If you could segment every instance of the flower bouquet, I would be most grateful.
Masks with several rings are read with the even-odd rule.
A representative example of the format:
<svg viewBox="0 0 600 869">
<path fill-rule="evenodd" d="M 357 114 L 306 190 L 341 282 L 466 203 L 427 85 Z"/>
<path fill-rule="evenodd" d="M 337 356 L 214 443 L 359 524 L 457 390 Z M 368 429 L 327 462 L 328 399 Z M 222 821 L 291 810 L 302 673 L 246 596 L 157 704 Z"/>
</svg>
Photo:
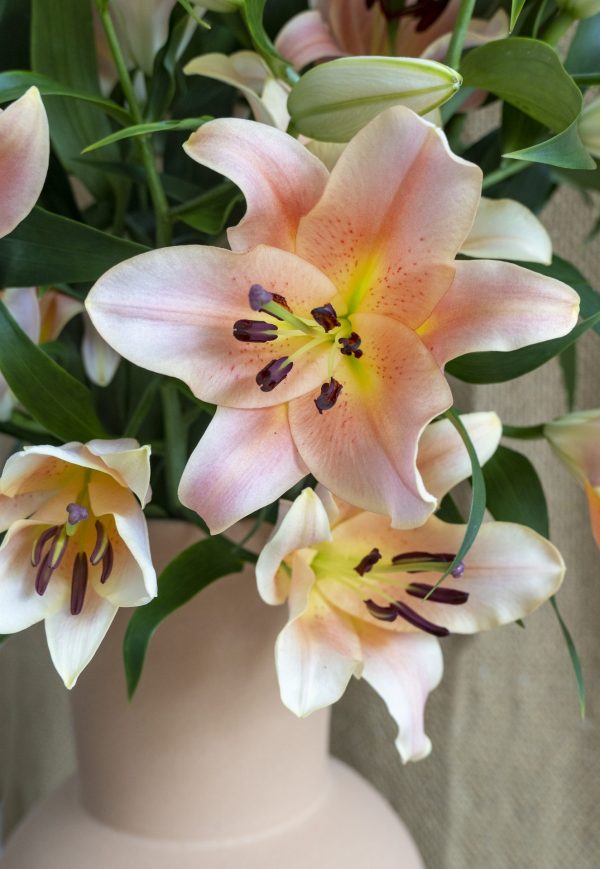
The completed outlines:
<svg viewBox="0 0 600 869">
<path fill-rule="evenodd" d="M 550 540 L 544 491 L 533 463 L 519 451 L 519 440 L 545 439 L 586 491 L 595 541 L 600 545 L 600 409 L 575 410 L 577 341 L 587 332 L 600 332 L 600 297 L 574 265 L 556 256 L 538 213 L 563 184 L 588 192 L 599 187 L 600 85 L 600 4 L 593 0 L 318 0 L 314 2 L 239 0 L 7 0 L 1 5 L 0 142 L 0 425 L 8 454 L 0 480 L 0 631 L 4 638 L 44 619 L 50 656 L 68 689 L 94 657 L 120 608 L 132 608 L 123 646 L 127 685 L 133 705 L 150 639 L 160 623 L 214 582 L 250 566 L 264 606 L 287 606 L 288 617 L 275 642 L 275 669 L 283 705 L 302 718 L 339 700 L 352 677 L 366 680 L 383 699 L 397 726 L 396 747 L 403 761 L 419 760 L 432 750 L 424 726 L 425 700 L 441 679 L 443 638 L 518 622 L 549 600 L 573 664 L 582 715 L 585 691 L 576 647 L 554 598 L 566 574 L 562 556 Z M 565 414 L 532 426 L 454 401 L 460 385 L 507 382 L 557 358 L 562 366 Z M 147 527 L 176 519 L 197 527 L 199 538 L 156 575 Z"/>
</svg>

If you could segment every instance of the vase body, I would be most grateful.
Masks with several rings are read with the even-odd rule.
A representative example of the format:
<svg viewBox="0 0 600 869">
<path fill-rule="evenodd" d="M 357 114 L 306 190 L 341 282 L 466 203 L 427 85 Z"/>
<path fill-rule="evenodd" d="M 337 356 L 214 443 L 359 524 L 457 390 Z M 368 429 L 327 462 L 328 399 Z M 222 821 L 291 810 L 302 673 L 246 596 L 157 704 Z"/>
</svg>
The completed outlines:
<svg viewBox="0 0 600 869">
<path fill-rule="evenodd" d="M 267 607 L 258 597 L 251 567 L 242 572 L 215 582 L 161 625 L 151 642 L 139 688 L 131 704 L 127 701 L 122 661 L 122 640 L 131 611 L 121 610 L 100 649 L 72 692 L 79 772 L 33 811 L 10 839 L 1 865 L 7 869 L 234 869 L 366 869 L 424 869 L 408 832 L 383 800 L 360 776 L 328 755 L 328 712 L 322 711 L 300 721 L 280 704 L 273 657 L 274 641 L 285 617 L 284 608 Z M 153 522 L 151 529 L 152 552 L 158 570 L 199 537 L 197 529 L 183 522 Z"/>
</svg>

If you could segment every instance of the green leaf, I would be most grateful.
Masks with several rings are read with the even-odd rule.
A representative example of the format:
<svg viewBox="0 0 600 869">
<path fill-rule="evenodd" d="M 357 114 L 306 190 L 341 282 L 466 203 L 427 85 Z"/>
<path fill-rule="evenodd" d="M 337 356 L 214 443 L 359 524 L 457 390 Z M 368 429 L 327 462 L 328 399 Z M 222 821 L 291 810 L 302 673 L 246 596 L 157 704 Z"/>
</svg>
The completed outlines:
<svg viewBox="0 0 600 869">
<path fill-rule="evenodd" d="M 577 346 L 575 342 L 565 349 L 558 357 L 560 363 L 568 411 L 573 412 L 576 400 L 577 378 Z"/>
<path fill-rule="evenodd" d="M 0 240 L 0 286 L 37 286 L 58 283 L 94 282 L 109 268 L 121 261 L 146 251 L 146 247 L 127 240 L 120 239 L 76 221 L 37 208 L 8 236 Z"/>
<path fill-rule="evenodd" d="M 201 232 L 211 235 L 217 235 L 222 231 L 232 211 L 236 204 L 243 201 L 243 196 L 237 188 L 228 181 L 218 185 L 190 202 L 178 206 L 171 211 L 172 216 Z"/>
<path fill-rule="evenodd" d="M 123 129 L 109 135 L 89 145 L 83 149 L 82 154 L 88 153 L 110 145 L 121 140 L 137 137 L 158 132 L 166 132 L 174 130 L 195 130 L 207 122 L 213 119 L 211 116 L 203 116 L 199 118 L 193 118 L 158 121 L 129 126 Z"/>
<path fill-rule="evenodd" d="M 332 142 L 346 142 L 379 113 L 392 106 L 404 105 L 421 114 L 425 114 L 450 99 L 460 86 L 462 78 L 454 70 L 438 62 L 420 58 L 384 57 L 345 57 L 319 64 L 304 74 L 293 87 L 288 100 L 288 109 L 294 129 L 309 137 Z"/>
<path fill-rule="evenodd" d="M 129 698 L 133 697 L 140 679 L 149 642 L 160 623 L 169 615 L 187 602 L 211 583 L 223 576 L 238 572 L 243 568 L 243 559 L 234 549 L 231 543 L 218 536 L 205 539 L 191 546 L 174 559 L 163 571 L 158 580 L 158 596 L 146 606 L 138 608 L 129 623 L 124 640 L 124 659 Z"/>
<path fill-rule="evenodd" d="M 464 524 L 464 519 L 454 500 L 448 492 L 443 498 L 435 515 L 443 521 L 452 524 Z"/>
<path fill-rule="evenodd" d="M 562 617 L 554 596 L 551 596 L 550 601 L 555 613 L 568 650 L 576 680 L 578 695 L 581 720 L 585 718 L 586 706 L 586 693 L 582 667 L 578 653 L 571 635 Z"/>
<path fill-rule="evenodd" d="M 600 44 L 600 13 L 591 17 L 583 20 L 578 23 L 574 38 L 571 43 L 565 64 L 570 73 L 575 74 L 596 73 L 600 67 L 600 60 L 598 48 Z"/>
<path fill-rule="evenodd" d="M 471 439 L 458 414 L 451 408 L 444 415 L 453 425 L 462 439 L 470 459 L 472 471 L 472 495 L 470 509 L 464 536 L 460 547 L 453 560 L 444 573 L 436 583 L 433 589 L 437 588 L 443 581 L 465 557 L 473 544 L 483 521 L 486 507 L 486 486 L 481 466 Z"/>
<path fill-rule="evenodd" d="M 34 419 L 63 441 L 87 441 L 91 439 L 104 437 L 105 433 L 96 415 L 89 390 L 69 374 L 32 342 L 15 321 L 4 304 L 0 301 L 0 370 L 17 398 L 27 409 Z"/>
<path fill-rule="evenodd" d="M 62 96 L 89 103 L 112 117 L 122 125 L 128 125 L 131 121 L 129 114 L 117 104 L 96 94 L 84 92 L 61 83 L 39 73 L 24 71 L 10 71 L 0 73 L 0 103 L 8 102 L 16 99 L 22 95 L 32 86 L 36 86 L 43 96 Z"/>
<path fill-rule="evenodd" d="M 528 526 L 545 537 L 549 536 L 549 523 L 546 499 L 539 477 L 534 467 L 527 457 L 520 453 L 501 445 L 483 468 L 487 494 L 487 508 L 496 520 L 512 522 Z"/>
<path fill-rule="evenodd" d="M 0 645 L 4 644 L 4 643 L 11 635 L 0 635 Z"/>
<path fill-rule="evenodd" d="M 91 3 L 80 0 L 32 0 L 31 56 L 33 70 L 79 91 L 100 97 L 96 63 L 96 43 L 93 25 Z M 88 144 L 110 134 L 111 128 L 107 118 L 91 106 L 72 99 L 56 97 L 46 107 L 50 123 L 50 134 L 56 151 L 66 169 L 77 174 L 96 197 L 101 198 L 110 190 L 110 182 L 97 171 L 75 166 L 72 162 Z M 112 159 L 119 159 L 116 152 Z"/>
<path fill-rule="evenodd" d="M 528 346 L 517 350 L 505 352 L 497 351 L 467 354 L 452 361 L 446 365 L 446 371 L 464 382 L 480 384 L 506 382 L 536 369 L 565 350 L 591 328 L 600 326 L 600 311 L 593 316 L 581 322 L 566 336 Z"/>
<path fill-rule="evenodd" d="M 526 0 L 512 0 L 511 8 L 510 21 L 510 31 L 513 31 L 522 10 Z"/>
<path fill-rule="evenodd" d="M 257 52 L 263 57 L 277 77 L 293 81 L 297 80 L 297 75 L 288 63 L 279 54 L 265 30 L 263 19 L 266 0 L 245 0 L 241 11 L 253 44 Z"/>
<path fill-rule="evenodd" d="M 548 45 L 535 39 L 512 37 L 508 39 L 496 40 L 476 48 L 467 54 L 461 66 L 465 86 L 484 88 L 540 123 L 556 134 L 545 141 L 505 155 L 507 157 L 578 169 L 594 169 L 595 165 L 580 139 L 577 126 L 582 106 L 582 93 L 564 68 L 555 50 Z"/>
</svg>

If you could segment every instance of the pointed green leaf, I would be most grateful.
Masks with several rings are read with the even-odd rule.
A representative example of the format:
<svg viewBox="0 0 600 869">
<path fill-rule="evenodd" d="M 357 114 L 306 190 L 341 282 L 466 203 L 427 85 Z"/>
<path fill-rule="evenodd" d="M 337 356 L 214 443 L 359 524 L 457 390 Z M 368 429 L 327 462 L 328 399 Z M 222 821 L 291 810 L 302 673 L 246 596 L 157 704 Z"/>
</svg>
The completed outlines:
<svg viewBox="0 0 600 869">
<path fill-rule="evenodd" d="M 586 705 L 586 693 L 582 665 L 575 645 L 569 630 L 560 612 L 554 596 L 549 599 L 556 615 L 571 661 L 576 680 L 578 694 L 580 715 L 581 719 L 585 719 Z"/>
<path fill-rule="evenodd" d="M 511 8 L 510 23 L 510 31 L 513 31 L 525 3 L 525 0 L 512 0 Z"/>
<path fill-rule="evenodd" d="M 205 539 L 191 546 L 174 559 L 162 572 L 158 580 L 158 596 L 148 604 L 137 609 L 130 621 L 124 639 L 124 660 L 129 698 L 133 697 L 140 679 L 149 642 L 160 623 L 174 611 L 186 603 L 211 583 L 223 576 L 241 571 L 243 564 L 242 559 L 231 543 L 218 536 Z"/>
<path fill-rule="evenodd" d="M 85 154 L 107 146 L 122 140 L 141 136 L 158 132 L 165 132 L 177 130 L 195 130 L 208 121 L 212 120 L 212 116 L 203 116 L 199 118 L 193 118 L 158 121 L 129 126 L 123 129 L 109 135 L 89 145 L 83 149 L 82 154 Z"/>
<path fill-rule="evenodd" d="M 483 467 L 487 496 L 487 508 L 496 520 L 513 522 L 528 526 L 545 537 L 549 536 L 549 520 L 546 500 L 542 485 L 536 470 L 527 457 L 520 453 L 501 445 L 494 454 Z"/>
</svg>

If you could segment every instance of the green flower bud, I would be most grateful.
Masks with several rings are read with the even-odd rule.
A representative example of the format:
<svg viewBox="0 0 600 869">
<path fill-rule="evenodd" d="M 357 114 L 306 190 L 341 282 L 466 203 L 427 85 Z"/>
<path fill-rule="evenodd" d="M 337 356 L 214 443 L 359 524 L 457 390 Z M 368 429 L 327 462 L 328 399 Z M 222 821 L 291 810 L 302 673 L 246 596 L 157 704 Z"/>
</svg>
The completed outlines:
<svg viewBox="0 0 600 869">
<path fill-rule="evenodd" d="M 586 19 L 595 15 L 600 12 L 600 0 L 557 0 L 557 4 L 560 8 L 574 19 Z"/>
<path fill-rule="evenodd" d="M 580 137 L 586 149 L 596 158 L 600 160 L 600 99 L 597 99 L 584 108 L 578 125 Z"/>
</svg>

